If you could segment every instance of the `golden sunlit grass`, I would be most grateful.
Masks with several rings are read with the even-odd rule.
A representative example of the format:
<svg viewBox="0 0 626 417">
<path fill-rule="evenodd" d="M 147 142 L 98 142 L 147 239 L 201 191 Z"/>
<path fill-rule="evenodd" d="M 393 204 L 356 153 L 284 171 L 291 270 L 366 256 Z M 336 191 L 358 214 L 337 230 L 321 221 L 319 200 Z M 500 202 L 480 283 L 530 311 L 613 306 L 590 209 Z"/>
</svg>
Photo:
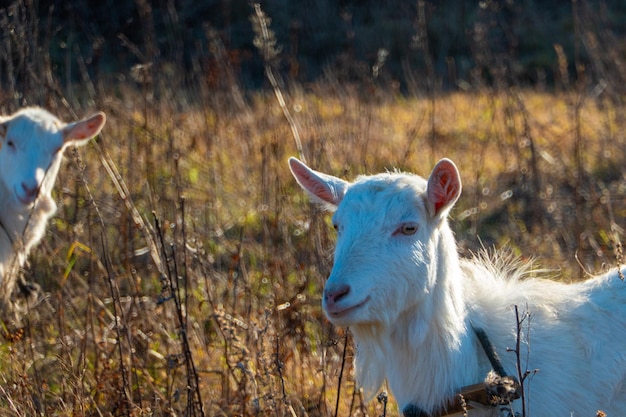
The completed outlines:
<svg viewBox="0 0 626 417">
<path fill-rule="evenodd" d="M 333 232 L 326 215 L 310 203 L 288 171 L 287 157 L 299 155 L 293 129 L 299 133 L 303 155 L 311 167 L 348 179 L 393 168 L 427 176 L 436 161 L 445 156 L 458 163 L 464 186 L 463 194 L 451 216 L 462 254 L 484 246 L 506 247 L 553 270 L 556 278 L 578 279 L 588 272 L 600 272 L 623 262 L 620 243 L 626 216 L 626 123 L 622 96 L 577 68 L 577 79 L 557 94 L 501 86 L 501 80 L 465 91 L 404 94 L 365 73 L 355 85 L 339 81 L 329 72 L 326 80 L 307 84 L 278 82 L 279 47 L 268 29 L 253 41 L 273 78 L 273 91 L 244 91 L 228 52 L 215 31 L 207 27 L 207 51 L 198 51 L 199 61 L 180 69 L 162 54 L 153 64 L 154 44 L 134 45 L 124 39 L 129 54 L 119 62 L 143 62 L 122 74 L 100 74 L 93 80 L 78 43 L 64 49 L 69 72 L 75 59 L 82 63 L 75 74 L 60 74 L 49 59 L 52 37 L 34 45 L 40 25 L 21 1 L 5 16 L 4 47 L 14 52 L 0 57 L 8 87 L 0 92 L 3 114 L 25 105 L 40 104 L 67 121 L 98 109 L 107 113 L 107 123 L 100 137 L 87 147 L 68 151 L 54 194 L 60 207 L 42 243 L 33 252 L 25 275 L 42 287 L 41 300 L 25 314 L 20 328 L 6 328 L 0 350 L 0 416 L 342 416 L 383 415 L 382 406 L 374 400 L 367 402 L 355 388 L 351 366 L 354 349 L 349 334 L 330 325 L 321 312 L 320 293 L 332 266 Z M 147 2 L 138 2 L 144 30 L 150 11 Z M 560 48 L 561 83 L 565 83 L 568 61 Z M 256 32 L 264 22 L 260 7 L 254 9 Z M 59 79 L 78 79 L 80 84 L 61 86 Z M 386 416 L 399 414 L 390 400 Z M 284 96 L 285 106 L 279 105 L 277 90 Z"/>
<path fill-rule="evenodd" d="M 158 101 L 127 87 L 114 96 L 103 93 L 91 107 L 106 111 L 109 120 L 97 144 L 68 154 L 55 191 L 60 207 L 43 244 L 34 252 L 27 276 L 42 285 L 44 297 L 25 317 L 24 332 L 6 341 L 0 350 L 2 415 L 200 415 L 200 405 L 205 415 L 335 415 L 339 392 L 339 415 L 381 415 L 381 406 L 375 401 L 367 403 L 354 388 L 350 364 L 354 350 L 344 333 L 330 326 L 321 313 L 320 293 L 330 269 L 333 235 L 326 216 L 311 206 L 289 173 L 286 160 L 297 153 L 292 134 L 272 94 L 254 92 L 242 108 L 226 97 L 187 93 L 186 99 Z M 351 179 L 360 174 L 395 168 L 427 175 L 437 159 L 447 156 L 460 165 L 465 191 L 452 217 L 462 251 L 485 245 L 507 245 L 577 279 L 581 271 L 576 255 L 586 269 L 599 271 L 616 264 L 612 250 L 624 233 L 619 227 L 626 215 L 626 180 L 620 157 L 625 145 L 617 109 L 590 97 L 576 108 L 576 97 L 527 91 L 452 93 L 429 99 L 380 93 L 366 101 L 355 87 L 336 91 L 316 85 L 290 92 L 287 103 L 297 122 L 307 160 L 316 169 Z M 160 262 L 169 267 L 167 274 L 159 273 L 143 230 L 132 217 L 131 207 L 136 207 L 157 243 Z M 99 149 L 108 154 L 120 173 L 118 178 L 130 191 L 128 196 L 118 190 L 105 170 Z M 583 166 L 576 166 L 576 137 L 584 144 Z M 533 195 L 532 159 L 540 179 L 538 194 Z M 388 416 L 398 412 L 390 404 Z M 536 205 L 543 218 L 535 219 Z"/>
</svg>

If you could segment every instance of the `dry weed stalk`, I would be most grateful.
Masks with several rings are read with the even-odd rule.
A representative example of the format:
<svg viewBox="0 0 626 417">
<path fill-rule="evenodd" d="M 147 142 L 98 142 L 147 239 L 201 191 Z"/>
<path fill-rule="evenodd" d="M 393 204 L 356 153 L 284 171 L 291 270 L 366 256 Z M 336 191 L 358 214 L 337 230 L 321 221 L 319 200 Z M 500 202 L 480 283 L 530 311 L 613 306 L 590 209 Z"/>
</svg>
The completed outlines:
<svg viewBox="0 0 626 417">
<path fill-rule="evenodd" d="M 166 290 L 175 306 L 179 335 L 182 346 L 187 382 L 187 401 L 186 414 L 192 416 L 205 416 L 198 374 L 190 346 L 188 327 L 188 296 L 190 291 L 186 252 L 187 244 L 185 222 L 185 199 L 181 197 L 180 202 L 182 238 L 183 256 L 182 254 L 183 269 L 180 273 L 178 263 L 181 256 L 176 253 L 176 244 L 170 244 L 168 252 L 162 228 L 158 219 L 155 214 L 155 227 L 160 243 L 163 258 L 167 267 L 167 275 L 163 278 Z M 183 288 L 179 287 L 181 279 L 183 283 Z"/>
<path fill-rule="evenodd" d="M 522 408 L 522 412 L 521 417 L 527 417 L 530 415 L 527 410 L 528 404 L 528 397 L 527 386 L 525 383 L 528 378 L 540 371 L 539 369 L 529 370 L 525 367 L 522 366 L 522 356 L 521 347 L 523 335 L 522 334 L 522 326 L 525 321 L 527 324 L 527 328 L 525 334 L 525 338 L 527 349 L 526 358 L 525 362 L 528 363 L 528 356 L 530 353 L 530 330 L 531 314 L 527 311 L 520 317 L 518 306 L 514 306 L 516 321 L 516 329 L 515 348 L 507 351 L 514 353 L 516 358 L 516 370 L 519 383 L 520 397 Z"/>
<path fill-rule="evenodd" d="M 260 4 L 254 3 L 254 15 L 250 18 L 253 24 L 253 28 L 256 35 L 254 43 L 261 53 L 265 64 L 265 73 L 271 85 L 276 98 L 283 113 L 290 127 L 295 143 L 297 152 L 301 159 L 306 162 L 304 154 L 298 126 L 296 120 L 287 106 L 280 85 L 282 82 L 275 70 L 275 66 L 277 62 L 280 49 L 277 45 L 277 41 L 274 33 L 269 27 L 271 21 L 262 10 Z"/>
</svg>

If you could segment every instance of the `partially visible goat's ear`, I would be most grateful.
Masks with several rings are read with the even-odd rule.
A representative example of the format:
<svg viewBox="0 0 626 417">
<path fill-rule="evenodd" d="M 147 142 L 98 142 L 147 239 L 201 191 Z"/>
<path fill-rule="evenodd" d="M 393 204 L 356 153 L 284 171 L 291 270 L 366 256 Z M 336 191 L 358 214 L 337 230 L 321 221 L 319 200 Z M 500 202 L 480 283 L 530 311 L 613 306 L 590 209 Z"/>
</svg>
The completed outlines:
<svg viewBox="0 0 626 417">
<path fill-rule="evenodd" d="M 336 177 L 318 172 L 311 169 L 306 165 L 297 159 L 293 157 L 289 159 L 289 165 L 292 173 L 298 183 L 316 202 L 320 203 L 331 211 L 335 210 L 341 201 L 349 185 L 349 183 Z"/>
<path fill-rule="evenodd" d="M 427 208 L 431 217 L 445 217 L 451 208 L 460 196 L 462 187 L 459 171 L 453 162 L 448 159 L 443 159 L 435 165 L 428 181 L 426 197 L 427 203 Z"/>
<path fill-rule="evenodd" d="M 99 133 L 103 127 L 106 121 L 105 113 L 99 112 L 86 119 L 71 123 L 62 129 L 63 134 L 64 144 L 85 145 L 88 141 Z"/>
</svg>

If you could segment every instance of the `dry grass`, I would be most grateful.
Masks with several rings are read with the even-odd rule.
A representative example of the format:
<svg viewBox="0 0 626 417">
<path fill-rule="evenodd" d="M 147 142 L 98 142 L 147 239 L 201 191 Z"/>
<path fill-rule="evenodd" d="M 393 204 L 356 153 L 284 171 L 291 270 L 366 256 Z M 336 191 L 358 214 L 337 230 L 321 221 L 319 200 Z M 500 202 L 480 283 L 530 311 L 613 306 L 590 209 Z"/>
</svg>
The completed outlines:
<svg viewBox="0 0 626 417">
<path fill-rule="evenodd" d="M 350 373 L 351 347 L 343 361 L 345 337 L 325 321 L 320 310 L 320 292 L 331 265 L 332 236 L 324 215 L 311 207 L 288 173 L 286 158 L 296 152 L 289 130 L 271 96 L 257 93 L 246 108 L 229 111 L 199 104 L 178 107 L 176 103 L 154 103 L 145 114 L 129 110 L 144 97 L 130 89 L 120 98 L 100 97 L 96 106 L 109 114 L 109 123 L 96 144 L 68 156 L 55 193 L 62 206 L 43 243 L 34 253 L 28 275 L 42 285 L 46 297 L 27 315 L 23 335 L 3 344 L 0 359 L 3 369 L 0 400 L 7 415 L 157 415 L 176 414 L 235 415 L 335 415 L 336 394 L 340 385 L 339 415 L 381 413 L 376 402 L 368 404 L 356 393 Z M 538 255 L 546 265 L 562 267 L 564 274 L 579 275 L 575 254 L 595 271 L 614 265 L 614 235 L 626 215 L 623 171 L 611 174 L 612 181 L 593 175 L 610 167 L 612 153 L 600 158 L 608 117 L 590 100 L 583 109 L 589 199 L 584 200 L 585 236 L 579 241 L 591 249 L 589 253 L 574 244 L 574 251 L 558 242 L 570 232 L 551 222 L 524 221 L 528 208 L 515 200 L 520 184 L 521 152 L 502 111 L 504 97 L 482 94 L 452 94 L 437 98 L 434 128 L 423 121 L 425 102 L 419 98 L 387 97 L 381 101 L 365 101 L 345 90 L 337 94 L 314 90 L 293 92 L 291 105 L 300 124 L 306 156 L 315 167 L 348 177 L 394 167 L 427 174 L 434 160 L 447 155 L 459 163 L 465 182 L 465 195 L 453 215 L 463 247 L 476 248 L 476 232 L 497 245 L 507 242 L 525 255 Z M 540 172 L 553 192 L 534 198 L 569 225 L 577 219 L 560 212 L 573 205 L 575 196 L 566 190 L 572 186 L 572 123 L 567 97 L 527 92 L 521 93 L 535 144 L 541 151 Z M 98 148 L 109 154 L 129 189 L 132 200 L 159 246 L 160 261 L 169 266 L 168 273 L 160 275 L 154 261 L 143 250 L 148 244 L 98 157 Z M 339 374 L 343 362 L 347 367 L 339 386 Z M 516 114 L 515 127 L 524 122 Z M 437 138 L 429 144 L 430 132 Z"/>
<path fill-rule="evenodd" d="M 27 276 L 42 285 L 43 299 L 26 314 L 23 329 L 8 335 L 0 347 L 0 416 L 186 415 L 297 416 L 380 415 L 383 407 L 375 401 L 367 403 L 354 388 L 350 364 L 354 352 L 348 336 L 325 321 L 320 306 L 321 289 L 332 265 L 332 229 L 327 226 L 327 216 L 311 206 L 288 172 L 286 158 L 297 154 L 292 131 L 273 92 L 243 92 L 218 54 L 220 77 L 207 77 L 201 69 L 182 80 L 175 67 L 143 68 L 151 77 L 139 77 L 137 69 L 125 78 L 91 80 L 85 70 L 80 85 L 60 87 L 57 74 L 33 56 L 23 57 L 39 64 L 34 73 L 48 76 L 13 83 L 0 102 L 5 114 L 24 104 L 41 104 L 66 119 L 97 109 L 105 111 L 109 119 L 102 135 L 90 146 L 69 152 L 54 192 L 60 207 L 42 244 L 33 252 Z M 458 162 L 464 182 L 464 193 L 452 216 L 462 251 L 483 245 L 510 246 L 524 256 L 538 256 L 542 264 L 560 271 L 565 279 L 577 279 L 587 271 L 598 272 L 616 265 L 626 216 L 625 123 L 621 102 L 606 94 L 581 93 L 578 88 L 553 95 L 529 90 L 484 88 L 471 92 L 423 96 L 401 95 L 376 86 L 339 84 L 331 81 L 281 88 L 300 135 L 304 154 L 312 167 L 344 177 L 396 168 L 427 175 L 436 160 L 445 156 Z M 398 414 L 389 401 L 387 415 Z"/>
</svg>

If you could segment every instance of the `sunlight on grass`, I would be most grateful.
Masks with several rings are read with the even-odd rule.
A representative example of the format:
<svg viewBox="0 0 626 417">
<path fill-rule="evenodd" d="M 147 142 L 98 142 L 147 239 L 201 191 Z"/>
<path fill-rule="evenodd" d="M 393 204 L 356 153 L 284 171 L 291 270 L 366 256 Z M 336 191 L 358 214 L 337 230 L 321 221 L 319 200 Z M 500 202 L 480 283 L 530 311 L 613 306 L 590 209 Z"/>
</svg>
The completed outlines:
<svg viewBox="0 0 626 417">
<path fill-rule="evenodd" d="M 149 222 L 153 210 L 163 223 L 167 248 L 191 290 L 184 311 L 188 318 L 190 346 L 208 413 L 222 414 L 268 413 L 280 406 L 315 415 L 330 415 L 334 411 L 343 342 L 322 318 L 319 296 L 331 263 L 332 234 L 326 216 L 313 211 L 290 176 L 285 162 L 296 150 L 273 99 L 256 93 L 248 111 L 252 118 L 239 118 L 192 106 L 179 113 L 164 105 L 167 116 L 152 108 L 147 122 L 137 111 L 125 118 L 118 114 L 101 141 L 133 183 L 132 198 Z M 558 211 L 567 195 L 558 190 L 573 184 L 574 133 L 578 127 L 585 144 L 584 171 L 600 170 L 606 135 L 616 131 L 616 119 L 605 115 L 591 99 L 580 106 L 580 125 L 572 119 L 571 97 L 527 91 L 519 94 L 519 103 L 507 95 L 451 93 L 437 97 L 434 108 L 423 98 L 397 98 L 367 102 L 349 94 L 328 98 L 314 92 L 296 95 L 301 110 L 296 113 L 305 141 L 306 156 L 319 168 L 348 178 L 395 167 L 427 175 L 434 160 L 447 156 L 459 163 L 466 191 L 452 217 L 461 219 L 456 225 L 464 249 L 476 249 L 478 235 L 485 243 L 517 249 L 521 255 L 540 254 L 542 262 L 572 275 L 574 250 L 560 241 L 564 231 L 543 228 L 520 218 L 528 208 L 515 195 L 524 192 L 518 176 L 528 169 L 528 140 L 541 150 L 538 156 L 544 186 L 554 190 L 544 196 L 546 206 L 554 199 Z M 77 373 L 80 361 L 87 361 L 79 397 L 85 402 L 95 388 L 99 393 L 95 407 L 105 407 L 106 392 L 120 390 L 124 373 L 144 390 L 159 392 L 138 400 L 139 388 L 131 388 L 128 399 L 146 405 L 180 409 L 186 396 L 184 364 L 171 296 L 161 292 L 168 281 L 151 279 L 156 271 L 140 250 L 144 244 L 116 200 L 120 197 L 100 174 L 99 163 L 89 151 L 84 153 L 86 182 L 96 182 L 96 202 L 106 219 L 107 230 L 101 231 L 89 220 L 91 208 L 61 212 L 69 224 L 83 223 L 80 236 L 60 219 L 51 229 L 51 245 L 79 237 L 74 247 L 92 247 L 91 266 L 54 261 L 59 271 L 65 268 L 67 295 L 51 287 L 44 288 L 54 298 L 36 310 L 39 316 L 57 321 L 61 328 L 36 327 L 49 342 L 31 361 L 38 368 L 49 354 L 58 355 Z M 52 304 L 71 302 L 71 313 L 79 316 L 86 305 L 73 300 L 85 293 L 74 283 L 83 282 L 93 295 L 88 321 L 77 325 L 89 331 L 72 332 L 77 322 Z M 355 392 L 349 365 L 342 382 L 341 416 L 364 404 Z M 101 253 L 113 258 L 119 298 L 108 299 L 103 269 L 96 267 Z M 609 247 L 615 242 L 607 227 L 598 228 L 592 239 L 601 247 Z M 36 252 L 32 270 L 41 274 L 46 253 L 45 247 Z M 20 362 L 32 355 L 19 340 L 12 356 Z M 127 333 L 115 336 L 114 314 L 121 314 Z M 98 235 L 105 231 L 113 247 L 101 248 Z M 613 214 L 624 215 L 623 201 L 614 201 Z M 142 180 L 147 165 L 151 166 L 154 183 Z M 121 347 L 126 368 L 121 370 L 116 353 Z M 603 262 L 593 245 L 592 254 L 586 260 Z M 68 190 L 74 178 L 67 171 L 63 180 Z M 186 223 L 185 246 L 181 246 L 183 215 Z M 374 401 L 365 407 L 372 412 L 381 406 Z M 185 196 L 185 213 L 181 212 L 179 196 Z M 112 138 L 125 138 L 112 146 Z"/>
<path fill-rule="evenodd" d="M 15 406 L 27 414 L 109 415 L 181 414 L 201 406 L 207 415 L 333 415 L 340 392 L 338 415 L 381 415 L 381 405 L 374 401 L 367 404 L 355 387 L 351 367 L 353 348 L 350 342 L 343 361 L 345 334 L 324 320 L 320 305 L 321 290 L 332 265 L 333 232 L 327 215 L 310 204 L 291 176 L 285 161 L 296 154 L 294 139 L 273 96 L 263 92 L 252 92 L 244 108 L 232 103 L 230 97 L 188 92 L 183 104 L 164 100 L 142 108 L 146 96 L 132 88 L 123 88 L 116 97 L 103 97 L 97 104 L 110 118 L 97 144 L 112 157 L 130 194 L 122 194 L 104 171 L 95 146 L 72 153 L 59 177 L 57 193 L 60 209 L 49 228 L 45 243 L 35 250 L 27 275 L 43 287 L 44 299 L 29 311 L 23 333 L 4 331 L 7 341 L 0 352 L 5 391 L 0 393 L 0 405 Z M 588 271 L 610 268 L 617 263 L 613 251 L 624 231 L 619 227 L 626 215 L 626 180 L 620 157 L 625 149 L 620 109 L 606 101 L 530 91 L 449 93 L 430 98 L 379 93 L 368 101 L 355 88 L 332 90 L 318 85 L 289 92 L 307 160 L 314 168 L 353 180 L 359 174 L 398 169 L 428 175 L 435 161 L 446 156 L 459 164 L 465 190 L 451 217 L 463 253 L 485 246 L 506 246 L 522 257 L 538 255 L 539 263 L 572 280 L 584 275 L 577 261 Z M 130 200 L 157 239 L 159 253 L 168 273 L 159 273 L 142 231 L 128 210 Z M 388 415 L 397 415 L 396 406 L 390 401 Z M 342 364 L 346 367 L 340 384 L 338 378 Z"/>
</svg>

